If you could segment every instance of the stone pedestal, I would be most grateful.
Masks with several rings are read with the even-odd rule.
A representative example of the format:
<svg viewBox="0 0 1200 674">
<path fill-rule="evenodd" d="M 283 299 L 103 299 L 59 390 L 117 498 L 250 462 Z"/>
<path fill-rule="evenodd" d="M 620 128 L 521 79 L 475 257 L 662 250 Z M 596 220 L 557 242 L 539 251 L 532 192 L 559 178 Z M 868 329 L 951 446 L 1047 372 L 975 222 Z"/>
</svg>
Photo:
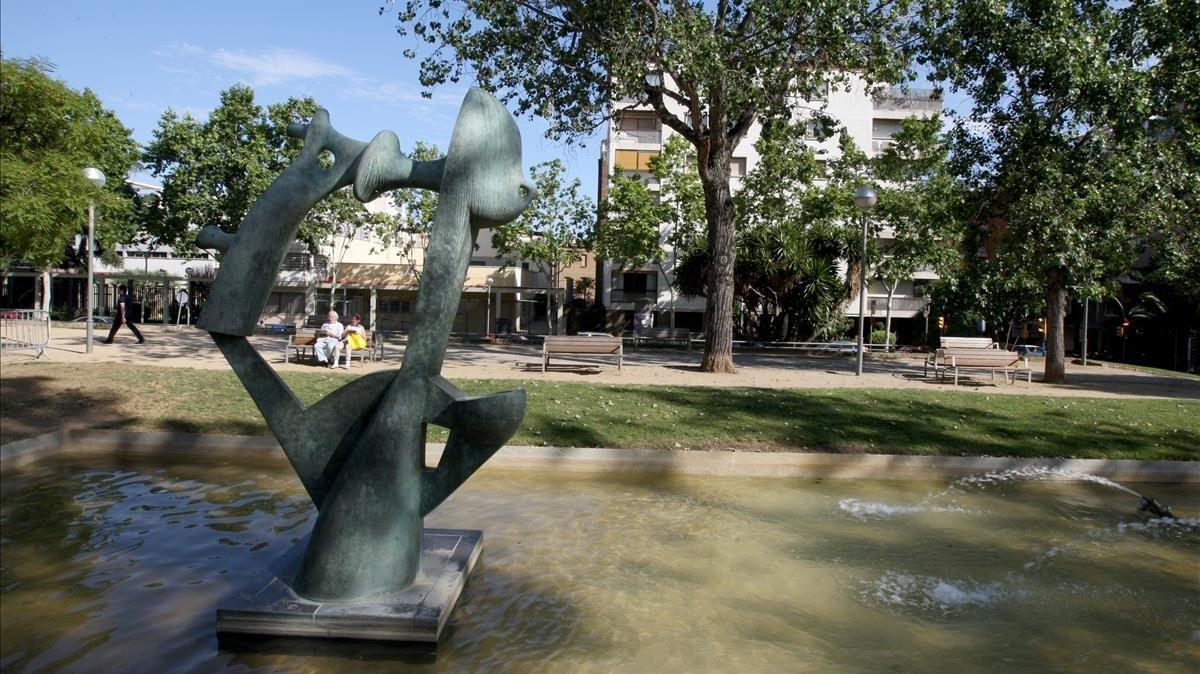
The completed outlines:
<svg viewBox="0 0 1200 674">
<path fill-rule="evenodd" d="M 309 600 L 296 594 L 290 584 L 307 544 L 306 539 L 295 545 L 259 577 L 224 602 L 217 610 L 217 632 L 296 637 L 349 639 L 401 642 L 437 642 L 482 551 L 482 531 L 424 529 L 422 545 L 421 572 L 414 584 L 402 592 L 354 602 L 325 602 Z"/>
</svg>

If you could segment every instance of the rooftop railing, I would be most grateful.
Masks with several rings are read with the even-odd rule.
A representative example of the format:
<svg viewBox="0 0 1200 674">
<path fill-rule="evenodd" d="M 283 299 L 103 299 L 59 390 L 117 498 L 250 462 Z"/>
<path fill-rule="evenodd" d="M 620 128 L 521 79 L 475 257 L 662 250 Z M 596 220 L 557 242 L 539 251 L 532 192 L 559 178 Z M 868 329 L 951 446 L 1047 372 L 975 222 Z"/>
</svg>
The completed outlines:
<svg viewBox="0 0 1200 674">
<path fill-rule="evenodd" d="M 895 90 L 882 93 L 873 99 L 874 109 L 879 110 L 890 110 L 939 111 L 943 108 L 943 102 L 940 96 L 932 89 L 911 89 L 905 92 Z"/>
</svg>

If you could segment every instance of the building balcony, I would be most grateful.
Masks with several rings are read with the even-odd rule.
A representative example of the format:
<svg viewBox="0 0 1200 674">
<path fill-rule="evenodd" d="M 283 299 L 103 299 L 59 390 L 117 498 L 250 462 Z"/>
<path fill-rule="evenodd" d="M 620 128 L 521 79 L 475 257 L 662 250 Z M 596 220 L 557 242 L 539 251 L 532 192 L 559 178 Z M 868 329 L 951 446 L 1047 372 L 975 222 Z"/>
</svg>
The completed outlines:
<svg viewBox="0 0 1200 674">
<path fill-rule="evenodd" d="M 661 129 L 636 129 L 634 130 L 619 130 L 614 133 L 613 140 L 618 146 L 630 144 L 636 144 L 661 146 L 662 142 L 662 133 Z"/>
<path fill-rule="evenodd" d="M 871 148 L 872 154 L 881 154 L 889 147 L 894 144 L 894 140 L 890 138 L 873 138 L 871 141 Z"/>
<path fill-rule="evenodd" d="M 639 302 L 653 302 L 657 300 L 658 294 L 658 290 L 632 290 L 614 289 L 610 291 L 611 302 L 626 302 L 630 303 Z"/>
<path fill-rule="evenodd" d="M 891 301 L 891 314 L 893 318 L 913 318 L 921 315 L 928 303 L 927 298 L 915 297 L 893 297 Z M 888 314 L 888 297 L 867 296 L 866 305 L 866 316 L 881 318 Z M 844 313 L 848 316 L 858 316 L 858 297 L 853 297 L 846 305 Z"/>
<path fill-rule="evenodd" d="M 907 112 L 940 112 L 943 107 L 943 100 L 931 89 L 911 89 L 906 92 L 895 90 L 883 93 L 872 101 L 875 110 L 883 110 Z"/>
</svg>

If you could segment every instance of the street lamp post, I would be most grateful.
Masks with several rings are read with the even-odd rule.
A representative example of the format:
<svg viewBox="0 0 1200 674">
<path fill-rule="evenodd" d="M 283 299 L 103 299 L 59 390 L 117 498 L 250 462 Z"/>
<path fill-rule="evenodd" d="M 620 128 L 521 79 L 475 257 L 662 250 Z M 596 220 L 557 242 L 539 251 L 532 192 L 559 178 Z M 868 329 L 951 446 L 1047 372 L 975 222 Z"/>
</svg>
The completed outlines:
<svg viewBox="0 0 1200 674">
<path fill-rule="evenodd" d="M 494 278 L 490 276 L 486 278 L 486 285 L 487 303 L 485 329 L 485 338 L 489 337 L 491 333 L 491 312 L 492 290 L 492 286 L 494 282 Z"/>
<path fill-rule="evenodd" d="M 856 376 L 862 376 L 865 346 L 864 340 L 865 320 L 865 303 L 867 291 L 866 282 L 868 230 L 867 225 L 867 212 L 874 207 L 877 201 L 877 194 L 873 188 L 865 186 L 857 189 L 854 194 L 855 205 L 862 211 L 860 273 L 859 314 L 857 349 L 857 361 Z"/>
<path fill-rule="evenodd" d="M 93 352 L 94 285 L 94 267 L 93 263 L 94 251 L 94 199 L 89 199 L 88 206 L 87 252 L 87 283 L 85 303 L 86 317 L 86 352 L 89 354 Z M 84 176 L 99 189 L 105 185 L 106 178 L 103 172 L 96 168 L 90 167 L 83 170 Z"/>
</svg>

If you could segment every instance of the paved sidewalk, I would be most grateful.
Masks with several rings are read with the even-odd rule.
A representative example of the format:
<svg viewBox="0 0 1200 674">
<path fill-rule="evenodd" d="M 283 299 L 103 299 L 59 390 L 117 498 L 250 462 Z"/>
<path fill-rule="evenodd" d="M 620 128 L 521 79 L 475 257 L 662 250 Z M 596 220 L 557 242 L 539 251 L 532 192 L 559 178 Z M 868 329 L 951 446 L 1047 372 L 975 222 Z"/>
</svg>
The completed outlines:
<svg viewBox="0 0 1200 674">
<path fill-rule="evenodd" d="M 548 373 L 541 373 L 540 347 L 516 345 L 449 345 L 443 374 L 452 379 L 527 379 L 582 382 L 700 386 L 738 386 L 780 388 L 887 388 L 925 390 L 958 390 L 994 394 L 1120 397 L 1148 397 L 1200 399 L 1200 381 L 1109 367 L 1068 366 L 1068 385 L 1049 385 L 1039 382 L 1040 362 L 1035 362 L 1034 385 L 1006 385 L 999 377 L 994 384 L 985 373 L 956 387 L 922 376 L 922 361 L 914 357 L 867 361 L 863 377 L 855 377 L 853 358 L 845 356 L 818 357 L 793 354 L 735 354 L 736 375 L 717 375 L 699 372 L 700 353 L 680 350 L 654 349 L 626 353 L 624 371 L 618 372 L 611 358 L 594 362 L 557 360 Z M 154 325 L 145 325 L 147 344 L 138 345 L 130 333 L 122 332 L 112 346 L 96 343 L 93 355 L 85 354 L 83 329 L 55 327 L 43 362 L 120 362 L 137 365 L 224 369 L 229 367 L 207 334 L 193 328 L 170 330 Z M 250 341 L 278 371 L 321 371 L 316 365 L 283 363 L 285 336 L 255 335 Z M 398 367 L 403 354 L 403 345 L 387 346 L 384 362 L 361 364 L 356 361 L 351 371 L 335 370 L 345 375 Z M 30 361 L 14 357 L 6 366 Z"/>
</svg>

